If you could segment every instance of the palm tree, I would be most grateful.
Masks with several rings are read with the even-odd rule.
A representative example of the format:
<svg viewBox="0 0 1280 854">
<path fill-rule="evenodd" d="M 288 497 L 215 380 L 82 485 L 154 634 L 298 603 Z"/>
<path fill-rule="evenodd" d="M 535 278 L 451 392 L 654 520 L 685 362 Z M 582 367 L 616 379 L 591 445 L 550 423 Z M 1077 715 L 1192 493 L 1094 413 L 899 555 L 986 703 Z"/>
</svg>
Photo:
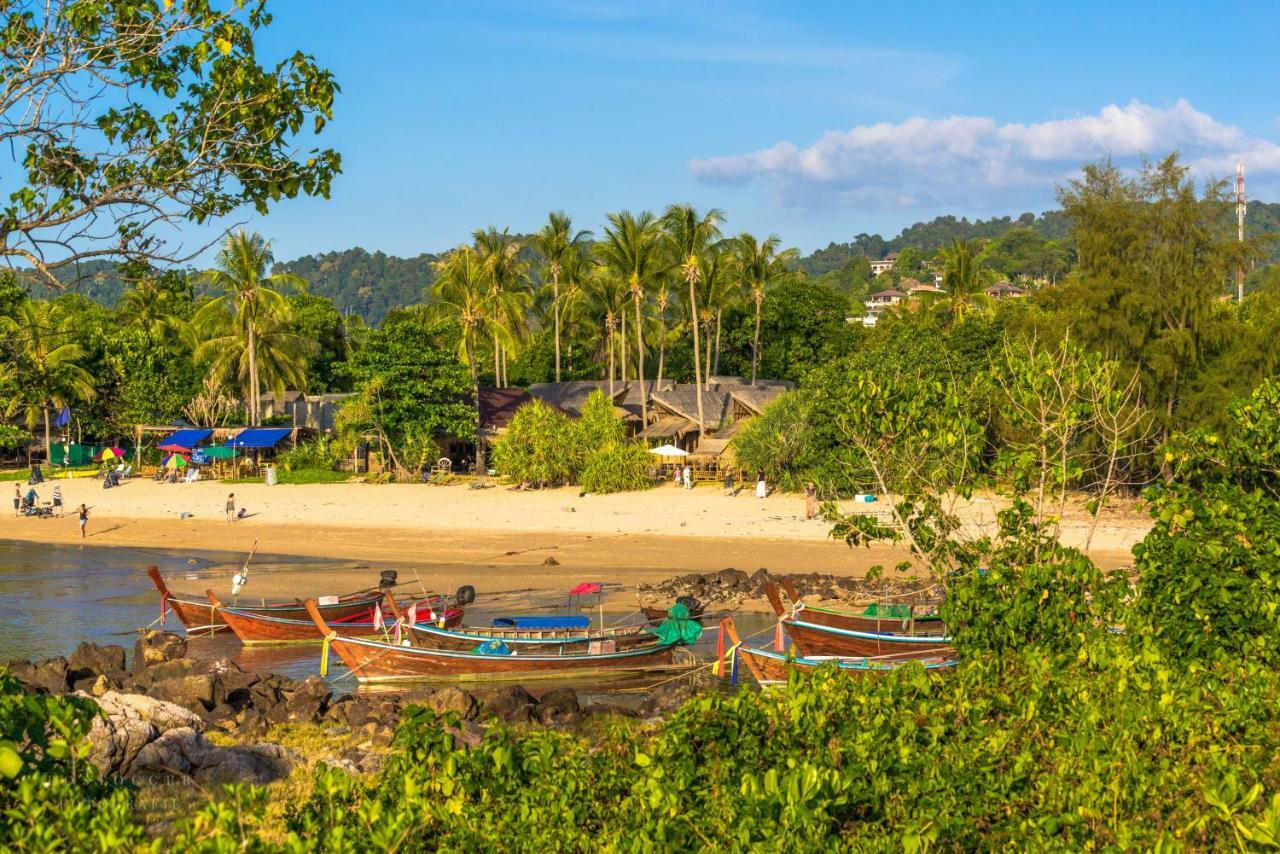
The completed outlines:
<svg viewBox="0 0 1280 854">
<path fill-rule="evenodd" d="M 628 294 L 625 281 L 609 268 L 596 267 L 581 283 L 581 299 L 575 304 L 581 315 L 591 327 L 601 331 L 600 336 L 599 353 L 602 359 L 607 358 L 610 396 L 614 394 L 614 384 L 616 369 L 616 355 L 615 340 L 624 318 Z"/>
<path fill-rule="evenodd" d="M 497 300 L 492 288 L 491 278 L 481 255 L 472 247 L 463 245 L 435 263 L 438 276 L 431 289 L 431 300 L 427 306 L 428 316 L 455 326 L 461 330 L 458 353 L 460 360 L 469 367 L 476 421 L 476 471 L 482 478 L 486 472 L 484 447 L 481 435 L 478 363 L 478 344 L 493 319 L 493 310 Z"/>
<path fill-rule="evenodd" d="M 184 305 L 190 306 L 190 289 L 173 281 L 167 276 L 163 277 L 143 276 L 133 281 L 131 287 L 123 293 L 117 307 L 117 315 L 123 323 L 138 327 L 155 341 L 172 351 L 185 347 L 193 350 L 197 343 L 194 331 L 190 323 L 174 309 Z"/>
<path fill-rule="evenodd" d="M 952 316 L 962 321 L 966 313 L 983 296 L 982 291 L 995 280 L 995 273 L 984 265 L 979 255 L 976 242 L 953 239 L 951 246 L 940 249 L 943 272 L 943 287 L 947 294 Z"/>
<path fill-rule="evenodd" d="M 665 274 L 659 281 L 655 295 L 655 303 L 658 309 L 658 330 L 659 350 L 655 389 L 660 388 L 664 377 L 666 336 L 667 336 L 667 314 L 672 302 L 669 290 L 669 279 Z"/>
<path fill-rule="evenodd" d="M 51 460 L 51 411 L 69 406 L 74 402 L 92 399 L 96 394 L 92 377 L 79 363 L 85 356 L 83 349 L 74 342 L 74 317 L 64 312 L 56 302 L 34 301 L 28 299 L 19 304 L 14 316 L 0 316 L 0 340 L 13 349 L 8 358 L 13 378 L 21 380 L 5 411 L 8 418 L 22 410 L 27 428 L 33 430 L 43 420 L 46 459 Z"/>
<path fill-rule="evenodd" d="M 203 359 L 212 355 L 215 361 L 245 381 L 250 426 L 260 422 L 261 374 L 265 372 L 277 381 L 299 379 L 302 371 L 299 361 L 301 339 L 286 329 L 290 311 L 288 301 L 279 289 L 305 287 L 304 280 L 290 273 L 266 274 L 273 260 L 270 243 L 257 234 L 238 230 L 228 235 L 215 259 L 215 268 L 198 274 L 197 280 L 226 292 L 201 306 L 192 321 L 195 327 L 213 333 L 197 350 L 197 358 Z M 260 342 L 266 334 L 272 345 L 265 349 Z"/>
<path fill-rule="evenodd" d="M 754 332 L 753 339 L 751 385 L 755 383 L 758 371 L 762 308 L 766 290 L 790 274 L 786 266 L 799 254 L 794 248 L 778 252 L 781 241 L 777 235 L 771 235 L 761 242 L 746 231 L 732 240 L 732 249 L 744 290 L 749 290 L 754 306 Z"/>
<path fill-rule="evenodd" d="M 720 224 L 724 219 L 724 212 L 714 207 L 701 218 L 690 204 L 668 206 L 663 217 L 666 239 L 676 262 L 688 287 L 690 319 L 694 348 L 694 373 L 697 402 L 699 437 L 705 435 L 705 420 L 702 397 L 702 387 L 698 366 L 701 362 L 698 335 L 698 316 L 696 286 L 701 274 L 701 260 L 704 252 L 720 238 Z"/>
<path fill-rule="evenodd" d="M 714 244 L 703 253 L 699 267 L 699 278 L 697 290 L 699 295 L 699 314 L 705 346 L 703 371 L 705 378 L 703 382 L 709 385 L 713 371 L 713 350 L 717 363 L 720 342 L 721 322 L 724 310 L 734 302 L 735 292 L 733 274 L 733 259 L 721 244 Z"/>
<path fill-rule="evenodd" d="M 553 291 L 552 307 L 554 322 L 555 362 L 555 382 L 561 382 L 561 315 L 560 288 L 561 276 L 569 256 L 580 254 L 592 233 L 588 230 L 573 231 L 571 218 L 563 212 L 550 212 L 547 224 L 531 238 L 532 244 L 544 257 L 547 270 L 550 274 Z"/>
<path fill-rule="evenodd" d="M 662 271 L 662 259 L 659 251 L 660 229 L 659 223 L 651 212 L 646 211 L 636 216 L 627 211 L 608 215 L 609 225 L 605 227 L 605 238 L 600 247 L 600 254 L 604 262 L 625 280 L 633 301 L 637 354 L 637 372 L 641 385 L 642 423 L 647 423 L 647 395 L 644 385 L 644 341 L 642 308 L 647 289 Z"/>
<path fill-rule="evenodd" d="M 527 334 L 526 312 L 532 301 L 532 295 L 529 290 L 528 263 L 519 258 L 521 246 L 509 233 L 508 229 L 499 232 L 495 227 L 473 232 L 476 250 L 489 282 L 490 292 L 493 298 L 488 325 L 494 349 L 495 369 L 495 385 L 506 387 L 507 355 L 518 347 Z"/>
</svg>

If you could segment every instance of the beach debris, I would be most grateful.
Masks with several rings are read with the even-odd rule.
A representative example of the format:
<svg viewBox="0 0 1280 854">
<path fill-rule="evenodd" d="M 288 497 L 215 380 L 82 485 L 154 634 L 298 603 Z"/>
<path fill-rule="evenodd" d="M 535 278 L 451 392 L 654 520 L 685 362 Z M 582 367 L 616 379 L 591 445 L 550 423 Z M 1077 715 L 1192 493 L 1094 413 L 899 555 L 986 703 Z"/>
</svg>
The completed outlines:
<svg viewBox="0 0 1280 854">
<path fill-rule="evenodd" d="M 561 565 L 559 561 L 553 556 L 549 556 L 543 560 L 542 565 L 547 566 L 557 566 Z"/>
<path fill-rule="evenodd" d="M 764 567 L 750 574 L 732 567 L 715 572 L 684 574 L 656 584 L 638 584 L 637 592 L 642 605 L 662 605 L 683 596 L 693 596 L 705 605 L 735 608 L 744 600 L 764 598 L 764 585 L 769 582 L 778 583 L 784 578 L 791 578 L 800 595 L 824 600 L 853 601 L 866 601 L 888 596 L 901 601 L 935 586 L 929 580 L 914 578 L 868 580 L 820 573 L 796 574 L 772 574 Z"/>
</svg>

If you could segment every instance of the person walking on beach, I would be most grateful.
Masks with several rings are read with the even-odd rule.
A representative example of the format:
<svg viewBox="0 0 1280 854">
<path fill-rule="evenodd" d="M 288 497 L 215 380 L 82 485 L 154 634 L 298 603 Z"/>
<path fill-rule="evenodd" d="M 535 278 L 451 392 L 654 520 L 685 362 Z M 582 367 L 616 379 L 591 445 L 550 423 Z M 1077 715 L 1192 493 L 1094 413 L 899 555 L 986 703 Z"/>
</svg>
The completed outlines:
<svg viewBox="0 0 1280 854">
<path fill-rule="evenodd" d="M 724 474 L 724 487 L 726 495 L 732 495 L 734 486 L 734 473 L 733 466 L 731 465 L 726 467 Z"/>
<path fill-rule="evenodd" d="M 692 490 L 692 471 L 690 466 L 686 463 L 683 469 L 683 485 L 686 490 Z"/>
<path fill-rule="evenodd" d="M 21 495 L 20 485 L 15 482 L 14 487 L 14 497 L 13 501 L 14 505 L 15 517 L 19 517 L 21 513 L 22 496 Z"/>
<path fill-rule="evenodd" d="M 228 496 L 225 507 L 227 519 L 228 522 L 234 522 L 235 518 L 235 506 L 234 493 L 230 493 Z"/>
<path fill-rule="evenodd" d="M 817 508 L 816 487 L 814 483 L 810 481 L 806 484 L 805 491 L 805 519 L 811 520 L 817 517 Z"/>
<path fill-rule="evenodd" d="M 756 498 L 763 499 L 767 497 L 767 487 L 764 469 L 758 469 L 756 488 Z"/>
<path fill-rule="evenodd" d="M 78 509 L 78 521 L 82 539 L 86 538 L 86 528 L 89 512 L 87 506 L 82 503 Z"/>
<path fill-rule="evenodd" d="M 63 517 L 63 503 L 60 485 L 55 484 L 52 495 L 53 507 L 55 514 L 59 517 Z"/>
</svg>

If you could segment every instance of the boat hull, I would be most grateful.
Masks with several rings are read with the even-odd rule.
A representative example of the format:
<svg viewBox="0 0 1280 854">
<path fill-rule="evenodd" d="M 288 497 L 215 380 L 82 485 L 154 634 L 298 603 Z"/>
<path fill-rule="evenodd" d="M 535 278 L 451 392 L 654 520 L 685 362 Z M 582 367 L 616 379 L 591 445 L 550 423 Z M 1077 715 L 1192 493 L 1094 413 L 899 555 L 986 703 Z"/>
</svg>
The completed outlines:
<svg viewBox="0 0 1280 854">
<path fill-rule="evenodd" d="M 911 636 L 918 637 L 945 637 L 945 626 L 939 618 L 934 617 L 922 619 L 918 618 L 913 622 L 908 619 L 882 619 L 823 609 L 806 607 L 795 610 L 796 616 L 805 622 L 817 625 L 867 633 Z"/>
<path fill-rule="evenodd" d="M 219 606 L 216 613 L 245 645 L 266 644 L 319 643 L 324 635 L 302 607 L 302 619 L 254 613 L 242 609 Z M 345 632 L 360 636 L 382 636 L 383 629 L 376 627 L 371 619 L 352 620 L 352 617 L 371 617 L 371 606 L 348 614 L 334 616 L 324 608 L 334 606 L 320 606 L 326 620 L 334 622 Z M 463 617 L 463 610 L 453 609 L 447 612 L 446 625 L 459 625 Z"/>
<path fill-rule="evenodd" d="M 667 609 L 658 608 L 647 606 L 641 606 L 640 610 L 646 620 L 652 623 L 659 623 L 668 618 L 668 613 Z M 689 619 L 700 620 L 704 614 L 704 607 L 700 606 L 689 610 Z"/>
<path fill-rule="evenodd" d="M 822 656 L 874 657 L 891 659 L 946 657 L 954 656 L 954 652 L 947 637 L 926 637 L 871 633 L 819 625 L 795 619 L 783 619 L 783 623 L 797 650 L 805 657 Z"/>
<path fill-rule="evenodd" d="M 456 628 L 449 625 L 442 629 L 437 626 L 420 624 L 413 627 L 412 632 L 415 645 L 431 649 L 459 651 L 469 651 L 488 641 L 500 641 L 510 648 L 523 652 L 530 651 L 548 652 L 560 649 L 571 649 L 585 647 L 595 641 L 613 641 L 619 650 L 657 644 L 657 637 L 640 625 L 610 629 L 567 629 L 537 630 L 493 627 L 479 628 Z"/>
<path fill-rule="evenodd" d="M 333 651 L 344 661 L 358 681 L 365 683 L 428 681 L 492 681 L 552 679 L 568 676 L 623 675 L 657 669 L 666 669 L 671 665 L 674 647 L 669 646 L 601 654 L 540 654 L 492 655 L 394 645 L 344 636 L 335 636 L 329 642 Z"/>
<path fill-rule="evenodd" d="M 738 652 L 752 675 L 760 685 L 786 684 L 790 671 L 811 672 L 826 664 L 834 663 L 840 673 L 855 676 L 872 676 L 888 672 L 916 660 L 929 671 L 949 669 L 955 666 L 955 660 L 941 657 L 902 660 L 888 663 L 865 658 L 795 658 L 773 651 L 743 647 Z"/>
<path fill-rule="evenodd" d="M 190 633 L 205 634 L 230 631 L 230 627 L 219 617 L 214 617 L 213 608 L 209 603 L 186 600 L 170 596 L 164 599 L 164 604 L 167 610 L 172 611 L 184 628 Z"/>
</svg>

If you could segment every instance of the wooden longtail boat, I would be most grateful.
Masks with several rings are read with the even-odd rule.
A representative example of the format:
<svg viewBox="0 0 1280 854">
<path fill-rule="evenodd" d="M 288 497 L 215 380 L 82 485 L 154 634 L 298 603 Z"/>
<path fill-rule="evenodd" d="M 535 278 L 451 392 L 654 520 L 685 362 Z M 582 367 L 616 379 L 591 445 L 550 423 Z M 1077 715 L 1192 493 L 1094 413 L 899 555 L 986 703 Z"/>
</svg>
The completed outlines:
<svg viewBox="0 0 1280 854">
<path fill-rule="evenodd" d="M 209 632 L 228 631 L 230 627 L 209 601 L 176 594 L 169 590 L 157 567 L 152 565 L 146 571 L 161 595 L 161 623 L 168 611 L 172 611 L 188 632 Z M 339 597 L 337 602 L 320 606 L 324 614 L 334 620 L 342 620 L 369 614 L 372 608 L 382 597 L 381 591 L 363 591 Z M 236 605 L 239 612 L 303 621 L 310 624 L 304 604 L 298 600 L 248 605 Z"/>
<path fill-rule="evenodd" d="M 885 673 L 912 662 L 918 662 L 930 671 L 951 669 L 958 663 L 954 658 L 943 656 L 904 659 L 839 656 L 828 656 L 800 657 L 766 649 L 743 646 L 731 618 L 726 617 L 722 624 L 750 673 L 761 687 L 786 683 L 790 671 L 810 672 L 824 665 L 834 663 L 839 672 L 857 676 L 865 676 Z"/>
<path fill-rule="evenodd" d="M 952 657 L 954 653 L 948 636 L 927 636 L 869 632 L 811 623 L 806 620 L 807 609 L 799 606 L 788 613 L 782 605 L 776 585 L 766 584 L 766 595 L 798 651 L 803 657 L 827 656 L 915 658 Z"/>
<path fill-rule="evenodd" d="M 675 645 L 653 646 L 615 652 L 567 651 L 547 653 L 492 654 L 402 646 L 339 634 L 325 619 L 311 599 L 305 604 L 316 626 L 325 637 L 326 651 L 321 662 L 327 661 L 327 648 L 333 648 L 361 683 L 428 681 L 493 681 L 595 676 L 620 676 L 632 673 L 671 668 Z"/>
<path fill-rule="evenodd" d="M 259 613 L 223 604 L 211 589 L 206 594 L 218 617 L 226 622 L 243 644 L 317 643 L 324 638 L 303 606 L 304 617 L 300 619 Z M 384 595 L 379 594 L 374 601 L 358 613 L 338 618 L 328 617 L 338 626 L 354 635 L 370 636 L 383 634 L 383 629 L 374 624 L 373 608 Z M 448 609 L 443 616 L 447 624 L 459 625 L 463 616 L 462 609 Z M 431 606 L 443 604 L 442 599 L 421 603 L 425 620 Z M 323 613 L 326 606 L 319 606 Z"/>
<path fill-rule="evenodd" d="M 613 641 L 617 649 L 628 649 L 645 645 L 657 645 L 657 638 L 644 626 L 628 626 L 600 629 L 539 629 L 492 627 L 441 627 L 419 623 L 410 629 L 414 645 L 433 649 L 469 651 L 486 642 L 499 641 L 520 653 L 531 651 L 551 651 L 589 645 L 594 642 Z"/>
<path fill-rule="evenodd" d="M 781 583 L 792 603 L 793 609 L 803 607 L 805 622 L 849 630 L 883 634 L 941 637 L 947 633 L 942 619 L 936 615 L 920 616 L 913 615 L 903 618 L 885 618 L 808 605 L 803 603 L 791 578 L 784 578 Z M 773 605 L 781 617 L 780 601 Z"/>
<path fill-rule="evenodd" d="M 640 610 L 646 620 L 652 623 L 659 623 L 666 619 L 668 615 L 667 609 L 658 608 L 649 606 L 641 606 Z M 689 619 L 699 620 L 704 614 L 705 606 L 700 604 L 689 610 Z"/>
</svg>

